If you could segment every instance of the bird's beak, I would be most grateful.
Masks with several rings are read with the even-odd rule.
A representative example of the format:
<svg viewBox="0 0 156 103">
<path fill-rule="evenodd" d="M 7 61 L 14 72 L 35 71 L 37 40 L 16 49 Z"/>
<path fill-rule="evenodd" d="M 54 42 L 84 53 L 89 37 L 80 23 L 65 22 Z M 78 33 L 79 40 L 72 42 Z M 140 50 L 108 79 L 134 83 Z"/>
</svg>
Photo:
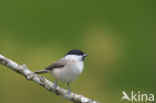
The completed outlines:
<svg viewBox="0 0 156 103">
<path fill-rule="evenodd" d="M 89 56 L 88 55 L 88 54 L 84 54 L 83 57 Z"/>
</svg>

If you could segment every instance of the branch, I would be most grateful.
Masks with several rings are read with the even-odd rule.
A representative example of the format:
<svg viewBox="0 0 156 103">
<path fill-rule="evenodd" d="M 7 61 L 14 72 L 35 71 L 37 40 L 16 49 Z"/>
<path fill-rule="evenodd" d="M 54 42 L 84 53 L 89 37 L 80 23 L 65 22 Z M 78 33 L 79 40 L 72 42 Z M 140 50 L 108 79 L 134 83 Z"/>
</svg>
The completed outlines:
<svg viewBox="0 0 156 103">
<path fill-rule="evenodd" d="M 8 67 L 12 70 L 22 75 L 28 80 L 30 80 L 40 85 L 45 88 L 51 92 L 56 94 L 57 95 L 62 97 L 70 101 L 77 103 L 101 103 L 97 101 L 91 99 L 78 94 L 72 93 L 68 94 L 67 90 L 64 89 L 60 87 L 57 87 L 55 90 L 54 85 L 54 83 L 53 83 L 45 78 L 45 77 L 40 76 L 36 74 L 29 70 L 27 66 L 25 64 L 21 65 L 20 65 L 13 61 L 1 55 L 0 56 L 0 64 L 2 64 Z"/>
</svg>

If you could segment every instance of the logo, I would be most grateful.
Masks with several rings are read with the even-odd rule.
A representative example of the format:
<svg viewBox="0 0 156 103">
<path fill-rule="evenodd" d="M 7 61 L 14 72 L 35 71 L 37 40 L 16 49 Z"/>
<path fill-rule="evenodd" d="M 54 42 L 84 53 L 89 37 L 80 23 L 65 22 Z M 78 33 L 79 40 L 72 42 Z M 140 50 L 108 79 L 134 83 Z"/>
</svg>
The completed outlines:
<svg viewBox="0 0 156 103">
<path fill-rule="evenodd" d="M 137 92 L 131 91 L 129 96 L 125 91 L 122 91 L 123 97 L 122 96 L 121 101 L 126 100 L 130 101 L 134 101 L 138 102 L 136 101 L 140 102 L 141 101 L 142 102 L 144 101 L 149 102 L 147 101 L 152 102 L 154 101 L 154 94 L 150 93 L 152 94 L 148 94 L 142 93 L 139 91 Z"/>
</svg>

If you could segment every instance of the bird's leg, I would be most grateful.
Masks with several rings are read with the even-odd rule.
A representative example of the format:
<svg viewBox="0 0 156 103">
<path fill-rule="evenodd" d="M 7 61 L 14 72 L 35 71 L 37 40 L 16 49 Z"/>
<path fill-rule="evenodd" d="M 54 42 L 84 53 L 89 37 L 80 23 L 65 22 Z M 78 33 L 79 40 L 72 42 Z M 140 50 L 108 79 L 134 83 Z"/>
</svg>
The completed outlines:
<svg viewBox="0 0 156 103">
<path fill-rule="evenodd" d="M 57 87 L 57 80 L 55 80 L 54 88 L 56 89 Z"/>
<path fill-rule="evenodd" d="M 67 82 L 68 88 L 68 93 L 70 94 L 71 93 L 70 84 L 71 83 Z"/>
</svg>

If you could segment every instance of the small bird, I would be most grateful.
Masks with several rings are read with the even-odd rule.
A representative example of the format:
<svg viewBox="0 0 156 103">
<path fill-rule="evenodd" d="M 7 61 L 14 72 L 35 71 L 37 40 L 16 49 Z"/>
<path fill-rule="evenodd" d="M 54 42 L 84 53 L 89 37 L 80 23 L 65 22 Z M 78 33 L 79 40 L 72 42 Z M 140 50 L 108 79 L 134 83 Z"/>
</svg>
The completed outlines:
<svg viewBox="0 0 156 103">
<path fill-rule="evenodd" d="M 89 56 L 80 50 L 74 49 L 70 51 L 62 58 L 50 65 L 44 70 L 33 72 L 37 74 L 48 73 L 48 72 L 50 73 L 54 76 L 56 80 L 55 81 L 54 87 L 57 88 L 57 80 L 67 83 L 68 87 L 68 91 L 69 95 L 71 93 L 70 84 L 72 82 L 82 73 L 84 65 L 84 60 L 86 56 Z"/>
</svg>

